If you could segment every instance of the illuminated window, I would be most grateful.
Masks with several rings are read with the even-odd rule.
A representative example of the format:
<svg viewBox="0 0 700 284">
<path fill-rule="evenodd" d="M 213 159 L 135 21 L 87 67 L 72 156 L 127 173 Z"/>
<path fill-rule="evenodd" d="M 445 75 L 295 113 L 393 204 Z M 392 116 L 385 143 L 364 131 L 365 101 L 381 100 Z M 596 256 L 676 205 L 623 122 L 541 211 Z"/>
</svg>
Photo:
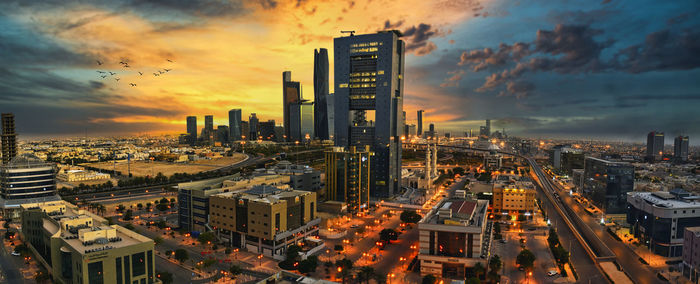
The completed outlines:
<svg viewBox="0 0 700 284">
<path fill-rule="evenodd" d="M 341 83 L 343 84 L 339 84 L 339 88 L 347 88 L 348 86 L 348 84 L 346 83 Z"/>
<path fill-rule="evenodd" d="M 377 74 L 382 75 L 384 74 L 384 70 L 378 70 Z"/>
</svg>

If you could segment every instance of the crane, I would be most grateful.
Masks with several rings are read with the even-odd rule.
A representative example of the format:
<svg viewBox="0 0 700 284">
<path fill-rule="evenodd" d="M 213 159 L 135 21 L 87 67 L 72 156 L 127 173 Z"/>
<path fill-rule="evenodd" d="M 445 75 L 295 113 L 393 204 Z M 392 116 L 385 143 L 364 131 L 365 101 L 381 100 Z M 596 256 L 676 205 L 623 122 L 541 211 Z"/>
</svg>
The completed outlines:
<svg viewBox="0 0 700 284">
<path fill-rule="evenodd" d="M 348 33 L 351 35 L 349 36 L 354 36 L 355 31 L 354 30 L 352 31 L 341 31 L 341 33 Z"/>
</svg>

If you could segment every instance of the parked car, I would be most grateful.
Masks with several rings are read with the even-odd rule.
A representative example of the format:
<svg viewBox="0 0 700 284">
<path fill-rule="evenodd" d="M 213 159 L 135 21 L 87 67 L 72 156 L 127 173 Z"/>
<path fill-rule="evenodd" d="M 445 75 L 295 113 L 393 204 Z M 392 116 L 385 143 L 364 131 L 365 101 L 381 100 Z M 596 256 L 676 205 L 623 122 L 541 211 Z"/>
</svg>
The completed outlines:
<svg viewBox="0 0 700 284">
<path fill-rule="evenodd" d="M 16 256 L 20 256 L 21 254 L 19 252 L 15 251 L 14 250 L 11 254 L 11 255 Z"/>
<path fill-rule="evenodd" d="M 557 275 L 558 273 L 558 272 L 554 270 L 551 270 L 547 272 L 547 275 L 551 277 Z"/>
</svg>

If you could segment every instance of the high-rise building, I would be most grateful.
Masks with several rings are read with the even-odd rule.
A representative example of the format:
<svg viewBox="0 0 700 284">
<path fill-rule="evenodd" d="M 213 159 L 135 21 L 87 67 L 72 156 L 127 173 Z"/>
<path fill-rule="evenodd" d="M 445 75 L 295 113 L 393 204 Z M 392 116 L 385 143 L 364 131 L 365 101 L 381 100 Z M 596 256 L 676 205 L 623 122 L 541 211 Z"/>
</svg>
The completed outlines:
<svg viewBox="0 0 700 284">
<path fill-rule="evenodd" d="M 688 160 L 689 152 L 689 137 L 687 136 L 681 136 L 683 135 L 675 137 L 674 142 L 674 158 L 678 161 L 686 161 Z"/>
<path fill-rule="evenodd" d="M 626 211 L 626 203 L 627 193 L 634 190 L 634 166 L 628 163 L 620 162 L 614 162 L 586 156 L 584 164 L 584 175 L 583 194 L 606 214 L 624 214 Z"/>
<path fill-rule="evenodd" d="M 285 129 L 285 135 L 288 140 L 290 136 L 290 121 L 289 108 L 291 104 L 296 103 L 302 100 L 302 93 L 301 86 L 300 82 L 292 81 L 291 78 L 291 71 L 284 71 L 283 74 L 283 125 Z"/>
<path fill-rule="evenodd" d="M 288 141 L 303 141 L 313 139 L 314 135 L 314 104 L 305 100 L 300 101 L 289 105 L 289 132 Z"/>
<path fill-rule="evenodd" d="M 205 123 L 204 128 L 208 131 L 213 132 L 214 128 L 213 127 L 213 115 L 206 115 L 205 118 Z"/>
<path fill-rule="evenodd" d="M 197 140 L 197 120 L 196 116 L 188 116 L 186 120 L 187 122 L 188 143 L 192 146 L 194 146 Z"/>
<path fill-rule="evenodd" d="M 370 146 L 366 145 L 363 150 L 358 150 L 355 146 L 351 146 L 347 151 L 344 147 L 333 147 L 325 151 L 326 177 L 326 191 L 325 196 L 327 200 L 331 201 L 346 202 L 348 213 L 355 213 L 365 210 L 369 208 L 369 201 L 371 174 L 370 172 L 371 158 L 373 154 L 370 150 Z"/>
<path fill-rule="evenodd" d="M 244 140 L 248 139 L 248 140 L 252 139 L 250 137 L 250 129 L 249 122 L 247 121 L 241 121 L 241 131 L 242 135 L 241 139 Z"/>
<path fill-rule="evenodd" d="M 417 113 L 417 134 L 418 136 L 422 136 L 423 132 L 423 116 L 424 110 L 418 110 Z"/>
<path fill-rule="evenodd" d="M 201 131 L 200 138 L 204 143 L 213 144 L 214 141 L 216 137 L 214 136 L 216 135 L 215 131 L 213 127 L 213 115 L 206 115 L 205 118 L 205 123 L 204 127 Z"/>
<path fill-rule="evenodd" d="M 228 114 L 229 118 L 229 137 L 231 141 L 241 140 L 241 136 L 244 134 L 241 131 L 241 124 L 242 116 L 241 109 L 231 109 Z"/>
<path fill-rule="evenodd" d="M 662 132 L 653 131 L 648 133 L 647 140 L 647 153 L 646 157 L 649 162 L 661 161 L 663 156 L 664 142 L 664 133 Z"/>
<path fill-rule="evenodd" d="M 9 163 L 17 154 L 16 138 L 14 116 L 12 113 L 2 113 L 1 117 L 2 129 L 1 139 L 2 157 L 2 163 Z"/>
<path fill-rule="evenodd" d="M 327 49 L 321 48 L 314 51 L 314 131 L 315 137 L 321 140 L 326 140 L 330 139 L 328 112 L 328 105 L 327 100 L 329 93 L 329 66 Z"/>
<path fill-rule="evenodd" d="M 261 122 L 259 123 L 260 127 L 260 136 L 262 136 L 262 139 L 268 141 L 278 141 L 278 139 L 275 134 L 275 121 L 273 120 L 269 120 L 266 122 Z"/>
<path fill-rule="evenodd" d="M 248 124 L 249 130 L 249 140 L 257 140 L 260 132 L 259 127 L 259 120 L 256 115 L 256 113 L 252 113 L 249 117 L 249 126 Z"/>
<path fill-rule="evenodd" d="M 81 209 L 65 201 L 26 204 L 22 205 L 22 219 L 21 234 L 27 245 L 31 247 L 39 261 L 49 272 L 55 283 L 161 283 L 156 276 L 154 242 L 153 240 L 118 225 L 111 225 L 103 218 Z"/>
<path fill-rule="evenodd" d="M 384 31 L 373 34 L 347 36 L 334 39 L 335 113 L 335 145 L 344 147 L 369 145 L 375 154 L 374 159 L 371 164 L 372 169 L 371 195 L 379 197 L 390 197 L 398 190 L 401 176 L 401 135 L 403 128 L 401 116 L 403 111 L 404 59 L 405 44 L 400 38 L 401 34 L 397 31 Z M 367 113 L 376 120 L 374 124 L 367 121 Z"/>
<path fill-rule="evenodd" d="M 230 141 L 229 135 L 230 131 L 228 126 L 224 125 L 219 125 L 218 127 L 217 125 L 216 136 L 216 142 L 219 142 L 221 146 L 222 145 L 229 143 Z"/>
<path fill-rule="evenodd" d="M 700 226 L 698 227 L 686 227 L 684 232 L 683 247 L 682 257 L 683 261 L 682 270 L 682 274 L 693 283 L 696 283 L 700 282 Z"/>
<path fill-rule="evenodd" d="M 424 138 L 427 139 L 432 139 L 436 138 L 437 133 L 435 131 L 435 127 L 433 123 L 429 124 L 429 130 L 424 132 Z"/>
<path fill-rule="evenodd" d="M 326 100 L 328 120 L 329 138 L 329 139 L 333 140 L 335 131 L 335 106 L 334 101 L 335 103 L 335 97 L 333 93 L 331 93 L 327 96 Z"/>
<path fill-rule="evenodd" d="M 3 209 L 5 218 L 19 218 L 19 210 L 21 204 L 60 200 L 56 190 L 56 177 L 57 171 L 54 164 L 46 162 L 31 154 L 21 154 L 0 167 L 0 207 Z"/>
<path fill-rule="evenodd" d="M 487 136 L 490 136 L 491 132 L 491 123 L 490 119 L 486 119 L 486 125 L 485 123 L 486 128 Z"/>
</svg>

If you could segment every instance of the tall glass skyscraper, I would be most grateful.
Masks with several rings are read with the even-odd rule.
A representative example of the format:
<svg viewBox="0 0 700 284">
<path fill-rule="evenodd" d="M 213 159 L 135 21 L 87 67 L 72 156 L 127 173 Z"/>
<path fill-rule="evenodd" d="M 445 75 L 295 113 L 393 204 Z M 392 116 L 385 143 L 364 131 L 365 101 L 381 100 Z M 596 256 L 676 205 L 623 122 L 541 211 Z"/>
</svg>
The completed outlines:
<svg viewBox="0 0 700 284">
<path fill-rule="evenodd" d="M 288 141 L 303 141 L 314 138 L 314 103 L 303 100 L 289 105 L 290 121 L 290 130 L 289 132 Z"/>
<path fill-rule="evenodd" d="M 2 148 L 2 163 L 9 163 L 17 154 L 16 138 L 14 116 L 12 113 L 2 113 L 1 118 L 2 130 L 1 143 L 0 147 Z"/>
<path fill-rule="evenodd" d="M 249 140 L 257 140 L 260 132 L 259 125 L 259 120 L 256 115 L 256 113 L 252 113 L 249 117 Z"/>
<path fill-rule="evenodd" d="M 186 119 L 187 123 L 188 143 L 192 146 L 194 146 L 197 140 L 197 120 L 196 116 L 188 116 Z"/>
<path fill-rule="evenodd" d="M 241 120 L 242 118 L 241 109 L 231 109 L 228 114 L 229 118 L 229 137 L 231 141 L 241 140 L 242 133 L 241 130 Z"/>
<path fill-rule="evenodd" d="M 301 86 L 300 82 L 296 82 L 291 80 L 291 71 L 284 71 L 283 74 L 283 124 L 285 131 L 285 135 L 289 140 L 290 134 L 290 121 L 289 108 L 291 104 L 296 103 L 302 100 Z"/>
<path fill-rule="evenodd" d="M 315 137 L 322 140 L 326 140 L 330 139 L 329 126 L 328 105 L 327 101 L 329 93 L 329 71 L 328 54 L 327 49 L 321 48 L 314 51 L 314 133 Z"/>
<path fill-rule="evenodd" d="M 417 134 L 418 136 L 422 136 L 423 132 L 423 116 L 424 110 L 418 110 L 417 113 Z"/>
<path fill-rule="evenodd" d="M 686 161 L 688 160 L 689 150 L 689 137 L 680 135 L 680 136 L 675 137 L 674 142 L 674 158 L 678 161 Z"/>
<path fill-rule="evenodd" d="M 664 133 L 662 132 L 653 131 L 648 134 L 647 139 L 647 160 L 650 162 L 656 161 L 660 161 L 663 156 L 664 142 Z"/>
<path fill-rule="evenodd" d="M 353 35 L 334 39 L 335 129 L 335 146 L 364 148 L 368 144 L 374 154 L 372 164 L 370 188 L 371 195 L 378 197 L 390 197 L 399 189 L 401 165 L 401 142 L 400 137 L 402 130 L 404 55 L 405 46 L 399 31 L 383 31 L 375 34 Z"/>
</svg>

